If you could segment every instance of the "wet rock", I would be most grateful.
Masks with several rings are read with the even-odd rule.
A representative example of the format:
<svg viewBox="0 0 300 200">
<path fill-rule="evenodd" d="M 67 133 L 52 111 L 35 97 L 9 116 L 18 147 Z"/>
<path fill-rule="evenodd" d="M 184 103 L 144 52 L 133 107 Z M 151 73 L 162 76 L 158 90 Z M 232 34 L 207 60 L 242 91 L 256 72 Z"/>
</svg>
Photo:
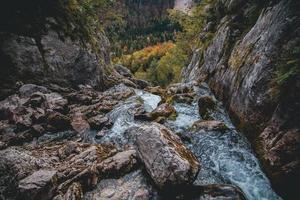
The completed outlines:
<svg viewBox="0 0 300 200">
<path fill-rule="evenodd" d="M 33 199 L 50 199 L 53 195 L 53 191 L 55 187 L 57 176 L 56 178 L 57 171 L 53 170 L 40 170 L 35 172 L 29 176 L 23 179 L 19 182 L 19 184 L 18 188 L 22 197 L 22 198 Z"/>
<path fill-rule="evenodd" d="M 153 199 L 157 199 L 158 197 L 157 191 L 153 188 L 147 179 L 140 170 L 128 174 L 121 178 L 117 179 L 107 179 L 101 180 L 95 189 L 91 191 L 84 194 L 84 200 L 96 200 L 100 199 L 103 200 L 116 199 L 114 200 L 123 199 L 135 199 L 144 200 Z"/>
<path fill-rule="evenodd" d="M 212 96 L 201 96 L 198 101 L 199 113 L 201 116 L 202 117 L 205 119 L 209 118 L 209 112 L 210 110 L 214 110 L 216 107 L 216 103 L 213 98 Z"/>
<path fill-rule="evenodd" d="M 214 131 L 224 131 L 228 130 L 228 128 L 225 123 L 221 122 L 222 121 L 210 120 L 199 120 L 195 122 L 194 123 L 192 126 L 193 129 L 197 130 Z"/>
<path fill-rule="evenodd" d="M 96 139 L 101 139 L 102 138 L 109 133 L 109 129 L 105 128 L 104 128 L 98 132 L 97 133 L 95 136 Z"/>
<path fill-rule="evenodd" d="M 157 108 L 150 113 L 150 117 L 153 119 L 155 119 L 159 117 L 170 117 L 171 115 L 175 115 L 176 117 L 176 111 L 174 107 L 167 103 L 166 103 L 159 105 Z"/>
<path fill-rule="evenodd" d="M 125 150 L 127 151 L 120 152 L 111 157 L 108 158 L 101 162 L 97 167 L 98 170 L 102 177 L 114 177 L 118 176 L 122 174 L 125 174 L 131 171 L 136 167 L 138 162 L 137 159 L 137 155 L 135 150 Z"/>
<path fill-rule="evenodd" d="M 68 117 L 58 112 L 53 112 L 49 114 L 47 118 L 47 123 L 51 126 L 52 126 L 54 130 L 59 131 L 66 130 L 71 128 L 71 119 Z"/>
<path fill-rule="evenodd" d="M 134 143 L 136 147 L 139 157 L 144 164 L 148 172 L 158 187 L 163 188 L 168 188 L 174 186 L 189 184 L 193 182 L 199 171 L 200 165 L 197 159 L 184 145 L 181 141 L 179 137 L 174 134 L 169 130 L 165 127 L 159 124 L 155 123 L 151 123 L 151 124 L 138 127 L 130 129 L 130 130 L 127 134 L 135 139 Z"/>
<path fill-rule="evenodd" d="M 95 116 L 89 119 L 88 118 L 88 122 L 91 128 L 96 129 L 101 129 L 106 126 L 111 128 L 112 124 L 109 119 L 109 118 L 104 115 L 100 115 L 102 114 Z"/>
</svg>

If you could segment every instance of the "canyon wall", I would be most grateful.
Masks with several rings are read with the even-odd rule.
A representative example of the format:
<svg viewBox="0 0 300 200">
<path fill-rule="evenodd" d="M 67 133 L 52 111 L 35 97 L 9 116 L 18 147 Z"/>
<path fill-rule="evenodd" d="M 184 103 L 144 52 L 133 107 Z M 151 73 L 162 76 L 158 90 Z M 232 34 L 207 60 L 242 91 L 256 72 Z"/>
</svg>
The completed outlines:
<svg viewBox="0 0 300 200">
<path fill-rule="evenodd" d="M 53 83 L 65 86 L 76 86 L 82 84 L 87 84 L 101 90 L 106 88 L 114 77 L 110 77 L 112 70 L 110 66 L 109 49 L 109 43 L 103 31 L 101 31 L 101 26 L 89 23 L 89 10 L 80 10 L 80 2 L 75 1 L 47 0 L 42 2 L 34 0 L 28 2 L 12 1 L 5 1 L 5 6 L 1 6 L 0 17 L 0 78 L 1 98 L 13 93 L 13 90 L 23 83 L 31 83 L 46 84 Z"/>
<path fill-rule="evenodd" d="M 222 100 L 227 107 L 232 117 L 241 130 L 248 136 L 260 158 L 274 186 L 280 194 L 289 199 L 296 199 L 299 195 L 297 188 L 300 178 L 299 174 L 300 164 L 300 137 L 299 126 L 300 118 L 299 91 L 300 87 L 298 62 L 293 59 L 299 57 L 299 53 L 295 53 L 299 47 L 300 36 L 299 11 L 299 1 L 277 1 L 223 0 L 218 2 L 214 8 L 219 18 L 211 21 L 207 21 L 207 25 L 199 37 L 204 38 L 211 28 L 214 35 L 207 49 L 200 49 L 196 50 L 190 65 L 183 70 L 182 74 L 185 81 L 207 81 L 217 97 Z M 290 62 L 298 63 L 293 66 L 289 65 Z M 288 69 L 282 70 L 286 65 Z"/>
</svg>

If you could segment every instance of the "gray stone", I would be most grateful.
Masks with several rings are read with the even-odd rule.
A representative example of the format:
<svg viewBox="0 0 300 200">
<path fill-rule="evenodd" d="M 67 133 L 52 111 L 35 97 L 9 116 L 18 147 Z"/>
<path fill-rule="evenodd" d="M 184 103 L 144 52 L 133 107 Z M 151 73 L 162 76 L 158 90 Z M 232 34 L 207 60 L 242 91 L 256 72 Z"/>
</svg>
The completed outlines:
<svg viewBox="0 0 300 200">
<path fill-rule="evenodd" d="M 184 145 L 181 141 L 179 137 L 162 125 L 155 123 L 144 125 L 131 129 L 127 134 L 133 135 L 135 139 L 135 144 L 137 151 L 138 155 L 141 160 L 145 165 L 146 169 L 151 177 L 158 187 L 162 188 L 166 188 L 174 186 L 190 184 L 194 181 L 199 171 L 200 165 L 197 159 Z"/>
<path fill-rule="evenodd" d="M 49 199 L 52 197 L 53 193 L 52 193 L 56 183 L 56 177 L 57 171 L 53 170 L 40 170 L 35 172 L 29 176 L 21 180 L 18 187 L 22 196 L 27 198 L 30 199 L 39 199 L 43 200 L 45 199 Z"/>
</svg>

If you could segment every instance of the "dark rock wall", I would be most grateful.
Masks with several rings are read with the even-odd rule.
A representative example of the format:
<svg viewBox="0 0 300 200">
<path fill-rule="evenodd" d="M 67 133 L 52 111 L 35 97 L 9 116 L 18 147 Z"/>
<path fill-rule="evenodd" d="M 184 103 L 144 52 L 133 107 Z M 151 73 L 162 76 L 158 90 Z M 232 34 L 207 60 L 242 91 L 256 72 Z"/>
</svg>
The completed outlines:
<svg viewBox="0 0 300 200">
<path fill-rule="evenodd" d="M 299 1 L 254 1 L 238 0 L 236 1 L 219 1 L 218 6 L 222 10 L 223 16 L 217 23 L 214 37 L 209 46 L 204 52 L 203 56 L 197 55 L 202 51 L 196 51 L 191 63 L 188 67 L 183 70 L 183 76 L 185 81 L 195 80 L 200 81 L 207 81 L 215 93 L 227 106 L 234 120 L 250 139 L 275 187 L 282 196 L 293 199 L 298 197 L 297 186 L 300 180 L 299 172 L 300 160 L 300 137 L 299 126 L 300 118 L 299 97 L 300 81 L 295 79 L 285 88 L 278 88 L 275 83 L 278 64 L 282 55 L 298 47 L 300 35 L 299 16 Z"/>
<path fill-rule="evenodd" d="M 1 90 L 0 95 L 1 99 L 11 93 L 13 89 L 18 86 L 17 82 L 30 83 L 39 83 L 43 84 L 54 83 L 66 86 L 76 86 L 80 84 L 88 84 L 98 89 L 104 89 L 107 85 L 106 81 L 110 70 L 109 43 L 100 27 L 89 26 L 87 19 L 92 16 L 83 16 L 89 13 L 79 13 L 75 6 L 78 6 L 75 1 L 50 0 L 40 1 L 36 0 L 22 1 L 13 0 L 4 2 L 0 9 L 0 86 Z"/>
</svg>

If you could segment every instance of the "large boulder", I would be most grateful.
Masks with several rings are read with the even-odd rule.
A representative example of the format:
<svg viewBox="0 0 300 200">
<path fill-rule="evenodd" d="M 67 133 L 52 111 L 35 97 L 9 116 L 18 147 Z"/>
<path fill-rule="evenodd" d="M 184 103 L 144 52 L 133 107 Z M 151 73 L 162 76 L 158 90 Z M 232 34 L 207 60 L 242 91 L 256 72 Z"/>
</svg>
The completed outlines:
<svg viewBox="0 0 300 200">
<path fill-rule="evenodd" d="M 50 199 L 53 195 L 53 191 L 55 187 L 56 183 L 57 175 L 57 171 L 53 170 L 40 170 L 35 172 L 29 176 L 21 180 L 19 183 L 18 189 L 19 189 L 22 196 L 22 198 L 33 199 L 39 200 L 37 199 L 45 200 Z"/>
<path fill-rule="evenodd" d="M 18 185 L 19 180 L 23 179 L 38 168 L 42 166 L 41 160 L 36 158 L 37 157 L 32 156 L 30 152 L 23 150 L 25 149 L 13 148 L 12 147 L 1 151 L 0 152 L 0 198 L 7 199 L 12 198 L 12 199 L 16 198 L 17 193 L 16 193 Z"/>
<path fill-rule="evenodd" d="M 205 119 L 209 118 L 209 112 L 214 109 L 216 108 L 216 103 L 212 96 L 204 95 L 206 96 L 201 96 L 198 101 L 199 115 L 200 113 L 201 117 Z"/>
<path fill-rule="evenodd" d="M 191 184 L 195 179 L 197 175 L 200 168 L 199 162 L 192 152 L 187 149 L 181 141 L 179 137 L 162 125 L 155 123 L 150 123 L 152 124 L 142 125 L 142 126 L 130 129 L 127 133 L 136 140 L 134 142 L 136 147 L 138 155 L 141 160 L 145 165 L 146 169 L 156 184 L 160 188 L 167 188 L 175 186 L 182 185 Z"/>
<path fill-rule="evenodd" d="M 164 103 L 160 105 L 154 110 L 150 113 L 151 118 L 155 119 L 159 117 L 168 117 L 172 115 L 176 115 L 176 111 L 174 107 L 167 103 Z"/>
</svg>

